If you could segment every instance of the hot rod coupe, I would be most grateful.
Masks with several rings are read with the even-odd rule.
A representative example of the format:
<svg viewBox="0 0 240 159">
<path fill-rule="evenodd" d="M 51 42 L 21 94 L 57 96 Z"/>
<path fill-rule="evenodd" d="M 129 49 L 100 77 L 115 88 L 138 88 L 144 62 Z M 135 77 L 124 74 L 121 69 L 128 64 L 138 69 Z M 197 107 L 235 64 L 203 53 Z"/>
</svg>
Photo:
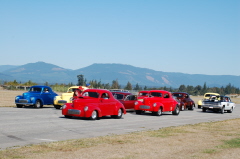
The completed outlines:
<svg viewBox="0 0 240 159">
<path fill-rule="evenodd" d="M 26 92 L 21 95 L 15 97 L 15 103 L 18 108 L 22 108 L 23 106 L 32 105 L 36 108 L 42 108 L 44 104 L 45 105 L 53 105 L 53 103 L 54 97 L 58 95 L 48 86 L 36 85 L 37 86 L 32 86 L 30 87 L 28 92 Z"/>
<path fill-rule="evenodd" d="M 163 115 L 162 114 L 162 112 L 172 112 L 173 115 L 178 115 L 180 111 L 179 108 L 179 102 L 175 100 L 170 92 L 163 90 L 151 90 L 148 92 L 149 96 L 148 97 L 144 97 L 141 102 L 139 100 L 135 102 L 135 106 L 134 108 L 136 112 L 136 114 L 140 114 L 143 112 L 148 111 L 152 112 L 152 114 L 159 116 Z"/>
<path fill-rule="evenodd" d="M 109 116 L 109 115 L 114 118 L 121 119 L 123 114 L 126 114 L 126 110 L 124 106 L 121 102 L 114 98 L 114 97 L 110 91 L 102 89 L 86 89 L 82 94 L 82 95 L 77 98 L 71 103 L 66 103 L 62 108 L 62 113 L 66 118 L 77 117 L 84 117 L 89 118 L 93 120 L 95 120 L 98 118 L 105 116 Z"/>
</svg>

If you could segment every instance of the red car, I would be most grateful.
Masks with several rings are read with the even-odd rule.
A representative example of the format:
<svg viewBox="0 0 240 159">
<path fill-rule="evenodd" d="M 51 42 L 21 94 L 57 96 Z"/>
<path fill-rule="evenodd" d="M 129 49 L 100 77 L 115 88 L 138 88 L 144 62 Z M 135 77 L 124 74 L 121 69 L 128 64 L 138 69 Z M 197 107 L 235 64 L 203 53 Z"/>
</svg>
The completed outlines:
<svg viewBox="0 0 240 159">
<path fill-rule="evenodd" d="M 188 93 L 182 92 L 173 92 L 172 95 L 174 96 L 182 103 L 180 109 L 182 110 L 186 110 L 186 109 L 190 110 L 194 110 L 195 104 L 195 103 L 190 97 Z"/>
<path fill-rule="evenodd" d="M 136 110 L 136 114 L 141 114 L 142 112 L 149 111 L 158 116 L 162 115 L 162 112 L 172 112 L 173 115 L 178 115 L 180 111 L 179 108 L 178 102 L 175 100 L 170 92 L 163 90 L 150 90 L 149 93 L 149 97 L 147 97 L 143 98 L 143 101 L 139 101 L 139 100 L 135 102 L 135 106 L 134 109 Z"/>
<path fill-rule="evenodd" d="M 81 96 L 72 101 L 74 102 L 72 103 L 67 103 L 63 106 L 62 110 L 62 114 L 67 118 L 70 118 L 74 116 L 77 117 L 85 117 L 94 120 L 103 116 L 105 116 L 112 115 L 110 116 L 116 118 L 120 119 L 124 113 L 125 114 L 126 114 L 126 110 L 122 103 L 114 98 L 111 92 L 107 90 L 99 89 L 88 89 L 83 92 Z"/>
<path fill-rule="evenodd" d="M 124 105 L 125 109 L 134 109 L 135 104 L 134 104 L 137 99 L 137 96 L 132 94 L 133 93 L 127 92 L 112 92 L 112 93 L 117 100 L 118 100 Z"/>
</svg>

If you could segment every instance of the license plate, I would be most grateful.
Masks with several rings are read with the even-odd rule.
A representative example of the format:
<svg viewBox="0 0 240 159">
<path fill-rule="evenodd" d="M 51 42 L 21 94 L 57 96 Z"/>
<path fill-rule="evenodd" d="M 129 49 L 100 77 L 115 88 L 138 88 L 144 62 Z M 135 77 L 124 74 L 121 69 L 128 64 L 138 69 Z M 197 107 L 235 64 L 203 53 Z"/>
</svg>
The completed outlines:
<svg viewBox="0 0 240 159">
<path fill-rule="evenodd" d="M 141 105 L 140 108 L 143 109 L 150 109 L 150 106 Z"/>
<path fill-rule="evenodd" d="M 68 114 L 80 114 L 81 111 L 80 110 L 70 109 L 68 110 Z"/>
<path fill-rule="evenodd" d="M 58 103 L 67 103 L 67 101 L 63 100 L 59 100 Z"/>
<path fill-rule="evenodd" d="M 211 109 L 213 109 L 213 107 L 208 107 Z"/>
</svg>

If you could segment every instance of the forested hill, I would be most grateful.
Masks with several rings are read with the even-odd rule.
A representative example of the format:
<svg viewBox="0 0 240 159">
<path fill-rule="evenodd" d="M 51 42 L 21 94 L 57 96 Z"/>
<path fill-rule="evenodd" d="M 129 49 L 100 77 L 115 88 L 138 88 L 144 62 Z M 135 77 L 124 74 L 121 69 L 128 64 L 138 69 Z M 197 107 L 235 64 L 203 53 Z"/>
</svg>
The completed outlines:
<svg viewBox="0 0 240 159">
<path fill-rule="evenodd" d="M 210 87 L 216 86 L 219 87 L 228 85 L 229 83 L 236 87 L 240 87 L 240 76 L 222 75 L 212 75 L 194 74 L 190 74 L 156 71 L 151 69 L 136 67 L 130 65 L 118 64 L 93 64 L 89 66 L 75 70 L 71 70 L 67 69 L 51 64 L 43 62 L 38 62 L 34 63 L 29 63 L 24 65 L 18 66 L 12 66 L 4 67 L 0 65 L 0 81 L 15 80 L 25 82 L 30 80 L 37 83 L 46 83 L 44 82 L 53 83 L 72 83 L 77 84 L 77 75 L 82 74 L 87 81 L 94 80 L 101 81 L 101 83 L 109 83 L 111 84 L 113 80 L 118 80 L 119 84 L 124 86 L 129 82 L 133 85 L 138 84 L 142 86 L 155 87 L 161 87 L 163 86 L 177 88 L 181 85 L 189 85 L 193 86 L 202 85 L 206 82 L 207 86 Z"/>
</svg>

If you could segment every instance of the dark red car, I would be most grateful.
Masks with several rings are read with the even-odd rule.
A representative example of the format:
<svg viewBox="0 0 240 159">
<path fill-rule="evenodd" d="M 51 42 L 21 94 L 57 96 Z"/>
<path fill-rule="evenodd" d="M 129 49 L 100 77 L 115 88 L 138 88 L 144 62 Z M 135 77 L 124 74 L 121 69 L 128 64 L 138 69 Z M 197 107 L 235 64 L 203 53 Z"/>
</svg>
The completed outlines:
<svg viewBox="0 0 240 159">
<path fill-rule="evenodd" d="M 173 115 L 178 115 L 180 111 L 179 108 L 178 102 L 175 100 L 170 92 L 163 90 L 150 90 L 148 94 L 149 94 L 149 97 L 145 97 L 144 96 L 143 101 L 139 101 L 139 100 L 135 102 L 135 106 L 134 109 L 136 110 L 136 114 L 141 114 L 142 112 L 149 111 L 158 116 L 162 115 L 162 112 L 172 112 Z"/>
<path fill-rule="evenodd" d="M 112 93 L 117 100 L 118 100 L 124 105 L 125 109 L 134 109 L 135 104 L 134 104 L 137 99 L 137 96 L 132 94 L 133 93 L 127 92 L 112 92 Z"/>
<path fill-rule="evenodd" d="M 179 109 L 183 110 L 187 110 L 186 109 L 190 110 L 194 110 L 195 104 L 195 103 L 190 97 L 188 93 L 182 92 L 173 92 L 172 95 L 176 97 L 182 104 L 181 103 L 181 108 Z"/>
<path fill-rule="evenodd" d="M 101 89 L 88 89 L 84 91 L 83 91 L 82 95 L 74 100 L 73 99 L 73 103 L 67 103 L 63 106 L 62 110 L 62 114 L 67 118 L 70 118 L 74 116 L 77 117 L 85 117 L 94 120 L 103 116 L 109 116 L 116 118 L 121 118 L 123 114 L 126 114 L 126 110 L 122 103 L 116 99 L 114 97 L 110 91 Z"/>
</svg>

